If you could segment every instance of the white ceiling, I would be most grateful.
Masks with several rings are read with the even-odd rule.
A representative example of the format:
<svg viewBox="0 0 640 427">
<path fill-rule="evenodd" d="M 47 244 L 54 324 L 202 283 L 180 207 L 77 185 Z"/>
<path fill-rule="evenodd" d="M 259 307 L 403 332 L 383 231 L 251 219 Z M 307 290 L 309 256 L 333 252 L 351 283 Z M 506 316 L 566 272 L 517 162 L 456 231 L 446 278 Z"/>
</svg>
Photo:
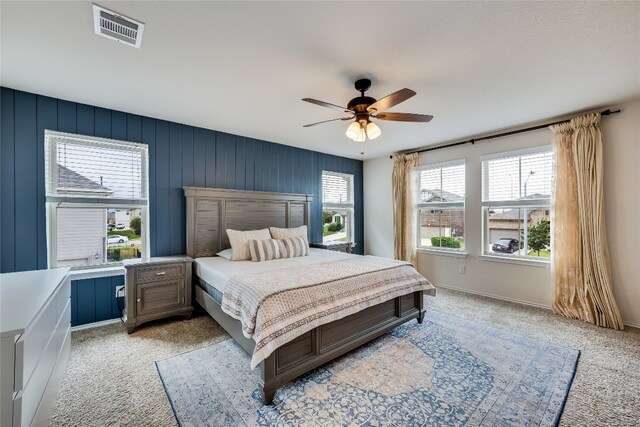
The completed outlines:
<svg viewBox="0 0 640 427">
<path fill-rule="evenodd" d="M 146 23 L 141 50 L 94 35 L 91 2 L 5 2 L 0 3 L 1 29 L 0 84 L 8 87 L 354 158 L 372 158 L 409 148 L 431 144 L 586 109 L 606 106 L 640 96 L 640 2 L 491 2 L 114 2 L 102 1 L 98 4 Z M 431 123 L 378 122 L 383 134 L 365 146 L 365 156 L 344 134 L 348 122 L 336 122 L 304 129 L 303 124 L 339 117 L 341 113 L 302 102 L 300 98 L 309 97 L 344 105 L 357 94 L 352 83 L 358 77 L 370 77 L 374 83 L 368 94 L 378 99 L 405 86 L 418 92 L 415 97 L 389 110 L 435 115 Z"/>
</svg>

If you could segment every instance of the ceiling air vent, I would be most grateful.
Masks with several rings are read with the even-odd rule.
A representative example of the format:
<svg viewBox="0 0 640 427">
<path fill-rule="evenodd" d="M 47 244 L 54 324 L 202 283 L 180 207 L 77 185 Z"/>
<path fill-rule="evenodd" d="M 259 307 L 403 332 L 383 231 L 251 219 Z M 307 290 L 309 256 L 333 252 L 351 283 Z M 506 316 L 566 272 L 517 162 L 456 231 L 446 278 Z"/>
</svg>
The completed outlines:
<svg viewBox="0 0 640 427">
<path fill-rule="evenodd" d="M 140 49 L 144 28 L 144 24 L 130 18 L 121 15 L 117 13 L 94 4 L 93 9 L 95 33 Z"/>
</svg>

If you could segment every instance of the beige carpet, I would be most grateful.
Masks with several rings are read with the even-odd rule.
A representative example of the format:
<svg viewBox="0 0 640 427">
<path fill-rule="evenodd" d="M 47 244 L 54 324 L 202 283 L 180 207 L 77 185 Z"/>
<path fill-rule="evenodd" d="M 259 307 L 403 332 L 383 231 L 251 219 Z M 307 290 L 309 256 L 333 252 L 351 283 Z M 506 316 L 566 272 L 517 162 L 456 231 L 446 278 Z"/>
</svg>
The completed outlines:
<svg viewBox="0 0 640 427">
<path fill-rule="evenodd" d="M 220 341 L 228 337 L 216 323 L 205 314 L 188 321 L 177 319 L 151 323 L 138 329 L 134 334 L 128 335 L 123 325 L 119 324 L 73 332 L 71 356 L 53 418 L 52 425 L 105 426 L 109 425 L 136 426 L 175 426 L 176 422 L 156 370 L 154 361 Z M 629 328 L 624 332 L 608 330 L 557 316 L 545 310 L 439 289 L 436 299 L 427 297 L 427 307 L 525 335 L 582 350 L 576 375 L 560 425 L 571 426 L 640 426 L 640 330 Z"/>
</svg>

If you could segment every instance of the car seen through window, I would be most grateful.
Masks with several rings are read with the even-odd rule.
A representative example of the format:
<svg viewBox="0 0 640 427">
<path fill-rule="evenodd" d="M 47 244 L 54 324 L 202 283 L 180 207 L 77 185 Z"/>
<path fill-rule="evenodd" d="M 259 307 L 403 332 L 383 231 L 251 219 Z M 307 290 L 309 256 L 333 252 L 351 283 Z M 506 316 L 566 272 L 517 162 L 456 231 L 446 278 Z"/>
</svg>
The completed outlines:
<svg viewBox="0 0 640 427">
<path fill-rule="evenodd" d="M 516 239 L 503 238 L 498 240 L 492 245 L 492 249 L 494 252 L 513 253 L 519 250 L 521 246 L 520 242 Z"/>
</svg>

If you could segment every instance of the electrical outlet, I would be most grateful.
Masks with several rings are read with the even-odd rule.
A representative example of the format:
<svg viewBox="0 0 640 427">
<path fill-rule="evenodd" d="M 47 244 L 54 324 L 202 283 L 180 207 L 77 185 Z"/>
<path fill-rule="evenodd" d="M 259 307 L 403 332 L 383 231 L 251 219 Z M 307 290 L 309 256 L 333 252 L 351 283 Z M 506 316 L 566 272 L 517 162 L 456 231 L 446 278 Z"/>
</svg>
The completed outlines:
<svg viewBox="0 0 640 427">
<path fill-rule="evenodd" d="M 466 265 L 462 264 L 460 265 L 459 266 L 459 273 L 461 274 L 465 274 L 466 272 Z"/>
<path fill-rule="evenodd" d="M 125 287 L 123 284 L 122 286 L 118 286 L 117 285 L 115 294 L 116 298 L 125 296 Z"/>
</svg>

